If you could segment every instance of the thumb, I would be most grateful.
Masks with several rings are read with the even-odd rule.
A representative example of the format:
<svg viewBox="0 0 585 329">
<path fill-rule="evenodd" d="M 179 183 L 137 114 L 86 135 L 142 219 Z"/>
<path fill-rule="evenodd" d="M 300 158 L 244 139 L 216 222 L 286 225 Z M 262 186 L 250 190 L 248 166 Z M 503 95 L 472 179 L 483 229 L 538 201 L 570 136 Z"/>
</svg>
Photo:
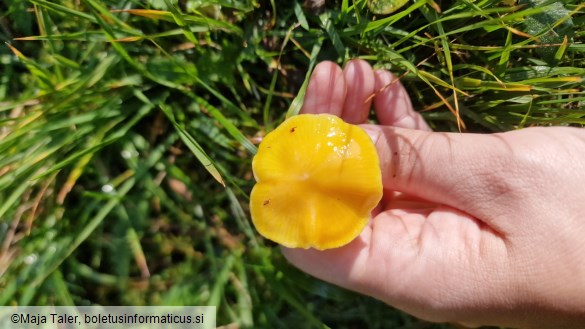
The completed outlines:
<svg viewBox="0 0 585 329">
<path fill-rule="evenodd" d="M 511 190 L 511 185 L 517 178 L 513 172 L 518 166 L 514 159 L 513 145 L 505 134 L 494 134 L 488 135 L 476 134 L 442 133 L 375 125 L 361 125 L 374 142 L 379 155 L 384 189 L 401 192 L 433 202 L 457 208 L 478 218 L 487 218 L 488 213 L 483 213 L 482 209 L 493 209 L 489 203 Z M 503 200 L 497 200 L 501 208 Z"/>
</svg>

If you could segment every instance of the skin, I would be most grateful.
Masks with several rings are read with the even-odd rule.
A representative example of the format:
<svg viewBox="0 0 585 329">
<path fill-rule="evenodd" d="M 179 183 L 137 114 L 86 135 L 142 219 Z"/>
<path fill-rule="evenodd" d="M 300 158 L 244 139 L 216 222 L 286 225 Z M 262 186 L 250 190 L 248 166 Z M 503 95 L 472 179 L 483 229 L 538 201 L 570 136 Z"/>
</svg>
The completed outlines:
<svg viewBox="0 0 585 329">
<path fill-rule="evenodd" d="M 361 124 L 375 143 L 380 157 L 384 189 L 383 201 L 373 213 L 369 226 L 351 243 L 343 247 L 324 251 L 282 248 L 284 255 L 294 265 L 313 276 L 343 287 L 372 296 L 413 315 L 429 321 L 458 323 L 467 326 L 493 325 L 528 328 L 583 328 L 585 321 L 585 195 L 585 130 L 565 127 L 530 128 L 498 134 L 465 134 L 432 132 L 419 114 L 413 110 L 408 94 L 399 82 L 388 71 L 375 71 L 364 61 L 352 60 L 343 69 L 331 62 L 319 63 L 311 77 L 302 113 L 332 113 L 353 124 Z M 372 104 L 381 125 L 365 125 Z"/>
</svg>

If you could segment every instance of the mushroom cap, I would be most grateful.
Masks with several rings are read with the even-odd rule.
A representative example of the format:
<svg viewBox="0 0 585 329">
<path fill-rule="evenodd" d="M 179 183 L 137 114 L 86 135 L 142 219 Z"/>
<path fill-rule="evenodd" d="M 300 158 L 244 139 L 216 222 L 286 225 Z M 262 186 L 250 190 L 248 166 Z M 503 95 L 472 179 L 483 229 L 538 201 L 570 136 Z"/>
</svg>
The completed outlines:
<svg viewBox="0 0 585 329">
<path fill-rule="evenodd" d="M 314 248 L 320 250 L 340 247 L 350 242 L 359 235 L 370 219 L 370 213 L 382 198 L 382 181 L 379 160 L 375 146 L 365 131 L 358 126 L 346 123 L 336 116 L 327 114 L 302 114 L 290 118 L 264 137 L 252 162 L 253 171 L 257 182 L 251 193 L 250 208 L 253 223 L 260 234 L 273 241 L 290 248 Z"/>
</svg>

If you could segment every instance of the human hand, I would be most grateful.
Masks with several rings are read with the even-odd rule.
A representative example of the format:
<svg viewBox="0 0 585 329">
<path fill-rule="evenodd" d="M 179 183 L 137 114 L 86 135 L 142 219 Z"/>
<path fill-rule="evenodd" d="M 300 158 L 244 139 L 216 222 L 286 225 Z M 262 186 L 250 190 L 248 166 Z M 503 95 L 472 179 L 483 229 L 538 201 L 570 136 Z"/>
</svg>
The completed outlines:
<svg viewBox="0 0 585 329">
<path fill-rule="evenodd" d="M 293 264 L 308 273 L 327 281 L 374 297 L 423 319 L 439 322 L 454 322 L 469 326 L 488 325 L 539 328 L 581 328 L 585 325 L 585 196 L 582 192 L 585 185 L 585 130 L 562 127 L 531 128 L 505 133 L 485 135 L 473 134 L 434 133 L 413 109 L 406 91 L 388 71 L 374 71 L 365 61 L 353 60 L 342 70 L 332 62 L 319 63 L 311 77 L 302 113 L 334 113 L 350 123 L 362 125 L 375 142 L 380 158 L 384 189 L 384 196 L 371 221 L 358 238 L 344 247 L 324 251 L 282 248 L 284 255 Z M 372 101 L 381 126 L 365 125 Z"/>
</svg>

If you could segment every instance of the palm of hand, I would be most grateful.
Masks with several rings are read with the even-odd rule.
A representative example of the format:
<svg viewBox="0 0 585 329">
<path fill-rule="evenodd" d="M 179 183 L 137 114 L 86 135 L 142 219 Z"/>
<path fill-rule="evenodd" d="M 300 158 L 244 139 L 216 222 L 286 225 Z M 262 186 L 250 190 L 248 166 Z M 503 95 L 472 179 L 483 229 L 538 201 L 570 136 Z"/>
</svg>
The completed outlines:
<svg viewBox="0 0 585 329">
<path fill-rule="evenodd" d="M 369 224 L 359 237 L 344 247 L 325 251 L 290 249 L 283 248 L 283 253 L 291 263 L 312 275 L 341 286 L 373 296 L 409 313 L 427 320 L 478 324 L 547 326 L 545 319 L 557 327 L 583 323 L 585 305 L 576 304 L 580 290 L 567 283 L 576 282 L 577 287 L 585 289 L 585 263 L 581 256 L 585 249 L 582 239 L 585 229 L 582 219 L 585 215 L 578 205 L 584 202 L 581 191 L 585 173 L 585 161 L 577 161 L 585 152 L 585 137 L 582 130 L 567 128 L 534 128 L 503 134 L 484 135 L 431 133 L 425 121 L 414 111 L 404 88 L 386 71 L 373 71 L 365 61 L 350 61 L 343 70 L 333 63 L 325 62 L 317 66 L 310 81 L 302 113 L 332 113 L 353 124 L 361 124 L 375 142 L 380 156 L 385 193 Z M 381 126 L 365 125 L 372 103 Z"/>
<path fill-rule="evenodd" d="M 443 269 L 456 269 L 462 260 L 477 259 L 488 261 L 496 261 L 501 257 L 491 254 L 488 260 L 481 254 L 485 244 L 496 245 L 502 242 L 497 235 L 474 218 L 451 207 L 424 201 L 417 197 L 392 191 L 391 177 L 384 177 L 385 188 L 383 200 L 373 214 L 373 220 L 357 239 L 343 248 L 322 252 L 311 250 L 285 250 L 285 255 L 313 275 L 374 296 L 394 305 L 399 301 L 399 307 L 421 317 L 433 320 L 443 320 L 440 308 L 419 314 L 420 301 L 432 299 L 440 300 L 445 286 L 456 288 L 460 282 Z M 352 61 L 342 71 L 333 63 L 322 63 L 316 68 L 307 92 L 302 113 L 331 113 L 339 116 L 349 123 L 366 124 L 372 100 L 381 125 L 430 131 L 423 119 L 413 110 L 407 93 L 391 74 L 385 71 L 373 72 L 366 62 Z M 421 295 L 413 295 L 413 287 L 420 291 Z M 319 267 L 309 266 L 313 263 L 322 263 Z M 379 282 L 384 282 L 386 286 L 380 287 Z M 397 298 L 388 300 L 389 295 Z M 404 298 L 408 294 L 406 304 Z M 372 99 L 374 93 L 378 94 Z"/>
</svg>

